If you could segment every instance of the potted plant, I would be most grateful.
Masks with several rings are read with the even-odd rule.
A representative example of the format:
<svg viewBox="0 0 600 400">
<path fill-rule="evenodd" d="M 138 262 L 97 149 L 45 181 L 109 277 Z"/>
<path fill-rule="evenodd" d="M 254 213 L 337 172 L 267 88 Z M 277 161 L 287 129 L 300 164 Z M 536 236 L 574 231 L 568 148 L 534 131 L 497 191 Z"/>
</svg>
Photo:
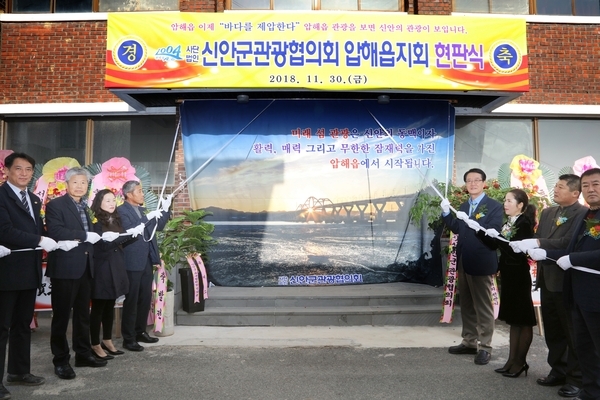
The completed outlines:
<svg viewBox="0 0 600 400">
<path fill-rule="evenodd" d="M 159 250 L 166 269 L 170 274 L 179 263 L 179 273 L 181 278 L 182 292 L 182 301 L 183 309 L 188 312 L 202 311 L 204 307 L 204 300 L 202 295 L 199 302 L 194 302 L 194 282 L 192 270 L 186 263 L 189 255 L 199 254 L 204 263 L 208 262 L 207 253 L 210 247 L 216 243 L 211 235 L 214 230 L 214 225 L 204 221 L 205 217 L 213 214 L 202 210 L 184 211 L 182 215 L 170 220 L 162 231 L 157 232 Z M 204 287 L 197 288 L 202 292 Z"/>
</svg>

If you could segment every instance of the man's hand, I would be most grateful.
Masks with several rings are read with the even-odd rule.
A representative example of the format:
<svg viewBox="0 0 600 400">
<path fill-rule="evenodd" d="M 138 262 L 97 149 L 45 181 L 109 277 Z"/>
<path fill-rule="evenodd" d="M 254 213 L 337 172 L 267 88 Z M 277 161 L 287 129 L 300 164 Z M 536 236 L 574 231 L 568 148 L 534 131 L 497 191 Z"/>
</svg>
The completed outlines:
<svg viewBox="0 0 600 400">
<path fill-rule="evenodd" d="M 50 238 L 42 236 L 40 241 L 39 244 L 40 247 L 47 252 L 50 252 L 55 250 L 59 247 L 58 246 L 57 242 Z"/>
<path fill-rule="evenodd" d="M 137 236 L 142 234 L 145 228 L 145 227 L 144 223 L 142 223 L 137 226 L 129 229 L 125 232 L 130 235 L 135 238 Z"/>
<path fill-rule="evenodd" d="M 59 241 L 57 245 L 58 247 L 58 249 L 65 251 L 69 251 L 78 246 L 79 244 L 79 242 L 74 240 L 67 240 L 65 241 Z"/>
<path fill-rule="evenodd" d="M 569 255 L 565 255 L 565 256 L 560 257 L 556 262 L 559 267 L 566 271 L 568 269 L 573 267 L 573 266 L 570 261 Z"/>
<path fill-rule="evenodd" d="M 102 234 L 102 240 L 106 241 L 107 242 L 111 242 L 118 238 L 120 233 L 108 231 Z"/>
<path fill-rule="evenodd" d="M 97 233 L 95 232 L 87 232 L 85 242 L 88 242 L 94 244 L 101 240 L 101 236 Z"/>
<path fill-rule="evenodd" d="M 462 211 L 458 211 L 456 214 L 457 219 L 462 220 L 466 222 L 469 218 L 467 214 L 466 213 Z"/>
<path fill-rule="evenodd" d="M 148 220 L 155 219 L 159 220 L 162 216 L 162 212 L 159 210 L 154 210 L 156 211 L 151 211 L 146 214 L 146 217 Z"/>
<path fill-rule="evenodd" d="M 161 200 L 161 204 L 160 209 L 163 211 L 168 212 L 172 202 L 173 195 L 171 194 L 169 194 Z"/>
<path fill-rule="evenodd" d="M 485 230 L 486 231 L 486 235 L 491 237 L 494 238 L 494 239 L 499 237 L 500 235 L 500 234 L 497 230 L 493 228 L 490 228 Z"/>
<path fill-rule="evenodd" d="M 541 261 L 546 259 L 546 254 L 547 256 L 546 250 L 538 248 L 533 248 L 535 249 L 531 249 L 527 250 L 527 255 L 528 253 L 529 257 L 536 261 Z"/>
<path fill-rule="evenodd" d="M 441 201 L 440 206 L 442 209 L 443 214 L 448 214 L 450 211 L 450 203 L 448 199 L 446 198 L 445 198 Z"/>
<path fill-rule="evenodd" d="M 3 246 L 0 246 L 0 258 L 3 257 L 7 256 L 7 255 L 11 254 L 11 250 Z"/>
<path fill-rule="evenodd" d="M 467 219 L 465 222 L 469 227 L 470 228 L 476 231 L 482 230 L 483 229 L 480 224 L 476 221 L 471 219 Z"/>
</svg>

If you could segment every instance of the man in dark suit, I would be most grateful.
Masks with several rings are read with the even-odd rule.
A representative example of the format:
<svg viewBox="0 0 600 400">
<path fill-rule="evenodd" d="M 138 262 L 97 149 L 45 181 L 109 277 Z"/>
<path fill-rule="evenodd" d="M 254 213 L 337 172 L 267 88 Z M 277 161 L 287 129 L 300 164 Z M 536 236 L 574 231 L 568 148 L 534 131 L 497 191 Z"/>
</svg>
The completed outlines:
<svg viewBox="0 0 600 400">
<path fill-rule="evenodd" d="M 541 306 L 545 340 L 548 347 L 548 355 L 547 360 L 551 370 L 548 376 L 538 379 L 537 383 L 543 386 L 552 386 L 563 385 L 557 393 L 563 397 L 575 397 L 580 393 L 581 381 L 581 374 L 574 348 L 571 319 L 564 302 L 563 293 L 564 272 L 555 262 L 544 260 L 538 262 L 536 288 L 541 290 Z M 516 251 L 525 252 L 529 249 L 539 247 L 546 250 L 557 249 L 566 249 L 571 239 L 575 226 L 574 222 L 588 210 L 578 202 L 581 191 L 580 177 L 571 173 L 560 176 L 554 188 L 554 202 L 559 205 L 542 210 L 538 226 L 534 239 L 511 242 L 511 246 Z"/>
<path fill-rule="evenodd" d="M 33 250 L 11 253 L 9 249 L 34 249 L 40 245 L 47 251 L 55 250 L 57 243 L 53 240 L 44 236 L 43 223 L 40 216 L 41 200 L 26 188 L 32 179 L 35 165 L 34 159 L 27 154 L 15 152 L 6 157 L 4 170 L 7 180 L 0 188 L 0 243 L 5 246 L 0 259 L 0 399 L 10 399 L 10 392 L 2 385 L 5 363 L 7 341 L 9 346 L 8 369 L 7 384 L 42 385 L 46 379 L 30 374 L 30 353 L 31 331 L 30 327 L 35 307 L 36 289 L 40 288 L 42 280 L 42 252 Z"/>
<path fill-rule="evenodd" d="M 501 204 L 485 195 L 484 190 L 486 175 L 481 169 L 474 168 L 466 172 L 463 177 L 470 197 L 468 201 L 462 204 L 456 218 L 450 213 L 450 203 L 446 198 L 442 202 L 443 220 L 452 232 L 458 235 L 457 251 L 459 300 L 463 325 L 462 330 L 462 340 L 461 344 L 449 347 L 450 354 L 476 354 L 474 362 L 479 365 L 484 365 L 490 362 L 492 350 L 491 345 L 495 321 L 491 290 L 493 283 L 493 276 L 498 270 L 498 261 L 496 251 L 488 247 L 477 238 L 475 233 L 477 229 L 501 229 L 503 214 L 503 208 Z"/>
<path fill-rule="evenodd" d="M 584 199 L 589 206 L 589 210 L 576 219 L 574 233 L 566 250 L 555 250 L 533 249 L 528 250 L 528 254 L 536 260 L 549 259 L 557 260 L 556 264 L 565 271 L 563 292 L 572 319 L 575 351 L 578 359 L 582 374 L 582 389 L 578 398 L 587 400 L 600 399 L 600 168 L 594 168 L 584 172 L 581 176 L 581 186 Z"/>
<path fill-rule="evenodd" d="M 129 291 L 123 304 L 122 324 L 121 329 L 124 348 L 131 351 L 141 351 L 145 348 L 138 342 L 151 343 L 157 342 L 158 338 L 152 337 L 146 332 L 148 315 L 150 310 L 152 295 L 153 265 L 160 265 L 160 260 L 156 238 L 154 234 L 155 228 L 162 231 L 168 220 L 170 215 L 168 211 L 157 210 L 149 212 L 143 207 L 144 201 L 144 195 L 141 184 L 136 181 L 128 181 L 123 186 L 122 190 L 125 201 L 117 210 L 121 218 L 124 229 L 130 229 L 142 224 L 146 225 L 142 240 L 141 238 L 129 245 L 124 250 L 126 267 L 129 281 Z M 170 203 L 170 197 L 162 201 L 163 210 L 168 210 Z M 146 240 L 152 236 L 152 240 Z"/>
<path fill-rule="evenodd" d="M 100 240 L 100 236 L 94 232 L 87 205 L 83 197 L 87 194 L 90 175 L 84 168 L 74 167 L 66 172 L 67 194 L 52 200 L 46 205 L 46 222 L 49 236 L 58 241 L 68 241 L 78 244 L 69 250 L 58 250 L 49 254 L 46 275 L 51 278 L 52 289 L 51 296 L 53 315 L 51 326 L 51 347 L 56 375 L 62 379 L 73 379 L 76 375 L 69 363 L 70 353 L 67 337 L 67 329 L 72 308 L 72 338 L 76 367 L 98 367 L 105 366 L 107 362 L 94 357 L 91 350 L 89 326 L 89 313 L 91 290 L 91 280 L 93 276 L 93 244 Z"/>
</svg>

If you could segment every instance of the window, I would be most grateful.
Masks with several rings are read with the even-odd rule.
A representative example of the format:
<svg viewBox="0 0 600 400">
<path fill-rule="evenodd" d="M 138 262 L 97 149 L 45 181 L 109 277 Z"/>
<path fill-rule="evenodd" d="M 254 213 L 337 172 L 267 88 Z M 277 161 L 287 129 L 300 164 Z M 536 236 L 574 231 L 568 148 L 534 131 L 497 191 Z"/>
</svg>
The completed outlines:
<svg viewBox="0 0 600 400">
<path fill-rule="evenodd" d="M 402 2 L 398 0 L 321 0 L 317 2 L 313 0 L 227 0 L 227 8 L 233 10 L 343 10 L 366 11 L 402 11 L 401 6 Z"/>
<path fill-rule="evenodd" d="M 530 0 L 454 0 L 453 9 L 456 12 L 481 13 L 518 14 L 556 15 L 596 16 L 600 15 L 600 1 L 596 0 L 531 0 L 532 9 L 530 6 Z"/>
<path fill-rule="evenodd" d="M 575 161 L 586 156 L 593 156 L 600 165 L 600 158 L 595 150 L 600 146 L 600 135 L 597 134 L 600 130 L 600 120 L 567 120 L 545 119 L 538 121 L 539 139 L 539 161 L 547 165 L 558 177 L 559 171 L 565 167 L 572 167 Z M 567 135 L 569 145 L 565 145 Z"/>
<path fill-rule="evenodd" d="M 175 116 L 146 116 L 142 117 L 133 117 L 82 119 L 77 118 L 53 119 L 6 119 L 6 149 L 27 153 L 33 157 L 37 163 L 44 164 L 51 159 L 58 157 L 73 157 L 82 165 L 93 163 L 102 163 L 113 157 L 124 157 L 129 159 L 132 164 L 145 168 L 150 173 L 152 185 L 162 186 L 169 166 L 169 160 L 176 129 Z M 168 184 L 175 183 L 173 162 L 170 166 Z M 91 152 L 91 160 L 85 157 Z M 93 138 L 91 142 L 86 140 L 87 137 Z"/>
<path fill-rule="evenodd" d="M 8 0 L 7 10 L 13 13 L 67 13 L 90 12 L 96 11 L 105 12 L 151 11 L 179 11 L 179 0 L 139 0 L 135 1 L 127 0 Z"/>
<path fill-rule="evenodd" d="M 514 156 L 523 154 L 529 157 L 534 157 L 533 137 L 533 123 L 531 119 L 457 118 L 455 128 L 455 169 L 458 182 L 462 182 L 463 173 L 472 168 L 480 168 L 484 170 L 488 177 L 497 177 L 499 166 L 511 162 Z"/>
</svg>

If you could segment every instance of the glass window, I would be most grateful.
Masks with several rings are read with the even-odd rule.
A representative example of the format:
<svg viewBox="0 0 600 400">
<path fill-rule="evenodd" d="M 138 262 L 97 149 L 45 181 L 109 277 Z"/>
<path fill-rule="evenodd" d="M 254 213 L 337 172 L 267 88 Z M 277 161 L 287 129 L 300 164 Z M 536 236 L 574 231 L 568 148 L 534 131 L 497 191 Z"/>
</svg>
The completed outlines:
<svg viewBox="0 0 600 400">
<path fill-rule="evenodd" d="M 571 1 L 559 0 L 536 0 L 536 14 L 541 15 L 572 15 L 572 6 Z"/>
<path fill-rule="evenodd" d="M 530 14 L 529 1 L 517 0 L 507 0 L 499 1 L 495 0 L 491 2 L 491 13 L 504 14 Z"/>
<path fill-rule="evenodd" d="M 358 0 L 321 0 L 321 10 L 358 10 Z"/>
<path fill-rule="evenodd" d="M 312 10 L 312 6 L 313 0 L 274 0 L 273 5 L 273 10 Z"/>
<path fill-rule="evenodd" d="M 454 12 L 462 12 L 483 13 L 489 13 L 489 0 L 454 0 Z"/>
<path fill-rule="evenodd" d="M 55 0 L 55 12 L 58 13 L 83 12 L 89 12 L 93 11 L 93 4 L 92 0 Z"/>
<path fill-rule="evenodd" d="M 534 157 L 533 142 L 533 125 L 531 119 L 495 119 L 457 118 L 455 130 L 455 166 L 457 181 L 461 183 L 464 172 L 472 168 L 480 168 L 484 170 L 490 179 L 497 176 L 499 167 L 503 164 L 511 162 L 514 156 L 521 154 L 530 157 Z"/>
<path fill-rule="evenodd" d="M 152 185 L 162 186 L 167 170 L 176 128 L 175 116 L 153 116 L 127 119 L 122 118 L 94 120 L 94 136 L 93 161 L 101 163 L 113 157 L 127 157 L 133 165 L 138 165 L 146 169 L 151 175 Z M 170 167 L 168 184 L 174 184 L 174 160 Z"/>
<path fill-rule="evenodd" d="M 575 161 L 586 156 L 593 156 L 600 165 L 600 157 L 596 151 L 600 146 L 600 120 L 558 120 L 546 119 L 538 121 L 539 139 L 539 161 L 547 165 L 558 176 L 559 171 L 565 167 L 572 167 Z M 571 146 L 566 144 L 566 136 L 568 136 L 568 143 L 578 144 Z"/>
<path fill-rule="evenodd" d="M 596 0 L 575 0 L 575 15 L 582 16 L 596 16 L 600 15 L 600 1 Z"/>
<path fill-rule="evenodd" d="M 39 12 L 51 12 L 51 0 L 12 0 L 12 12 L 18 13 Z"/>
<path fill-rule="evenodd" d="M 396 11 L 400 10 L 399 4 L 398 0 L 360 0 L 360 9 L 366 11 Z"/>
<path fill-rule="evenodd" d="M 257 10 L 264 9 L 269 10 L 271 6 L 270 4 L 270 0 L 231 0 L 231 9 L 236 10 L 245 10 L 243 9 L 252 10 Z"/>
<path fill-rule="evenodd" d="M 55 119 L 21 119 L 16 121 L 7 120 L 7 140 L 6 149 L 12 150 L 16 152 L 24 152 L 32 156 L 38 163 L 43 164 L 56 157 L 70 157 L 76 159 L 81 165 L 85 165 L 86 119 L 59 120 Z"/>
<path fill-rule="evenodd" d="M 179 0 L 139 0 L 135 1 L 127 0 L 99 0 L 99 12 L 120 12 L 143 11 L 179 11 Z"/>
</svg>

